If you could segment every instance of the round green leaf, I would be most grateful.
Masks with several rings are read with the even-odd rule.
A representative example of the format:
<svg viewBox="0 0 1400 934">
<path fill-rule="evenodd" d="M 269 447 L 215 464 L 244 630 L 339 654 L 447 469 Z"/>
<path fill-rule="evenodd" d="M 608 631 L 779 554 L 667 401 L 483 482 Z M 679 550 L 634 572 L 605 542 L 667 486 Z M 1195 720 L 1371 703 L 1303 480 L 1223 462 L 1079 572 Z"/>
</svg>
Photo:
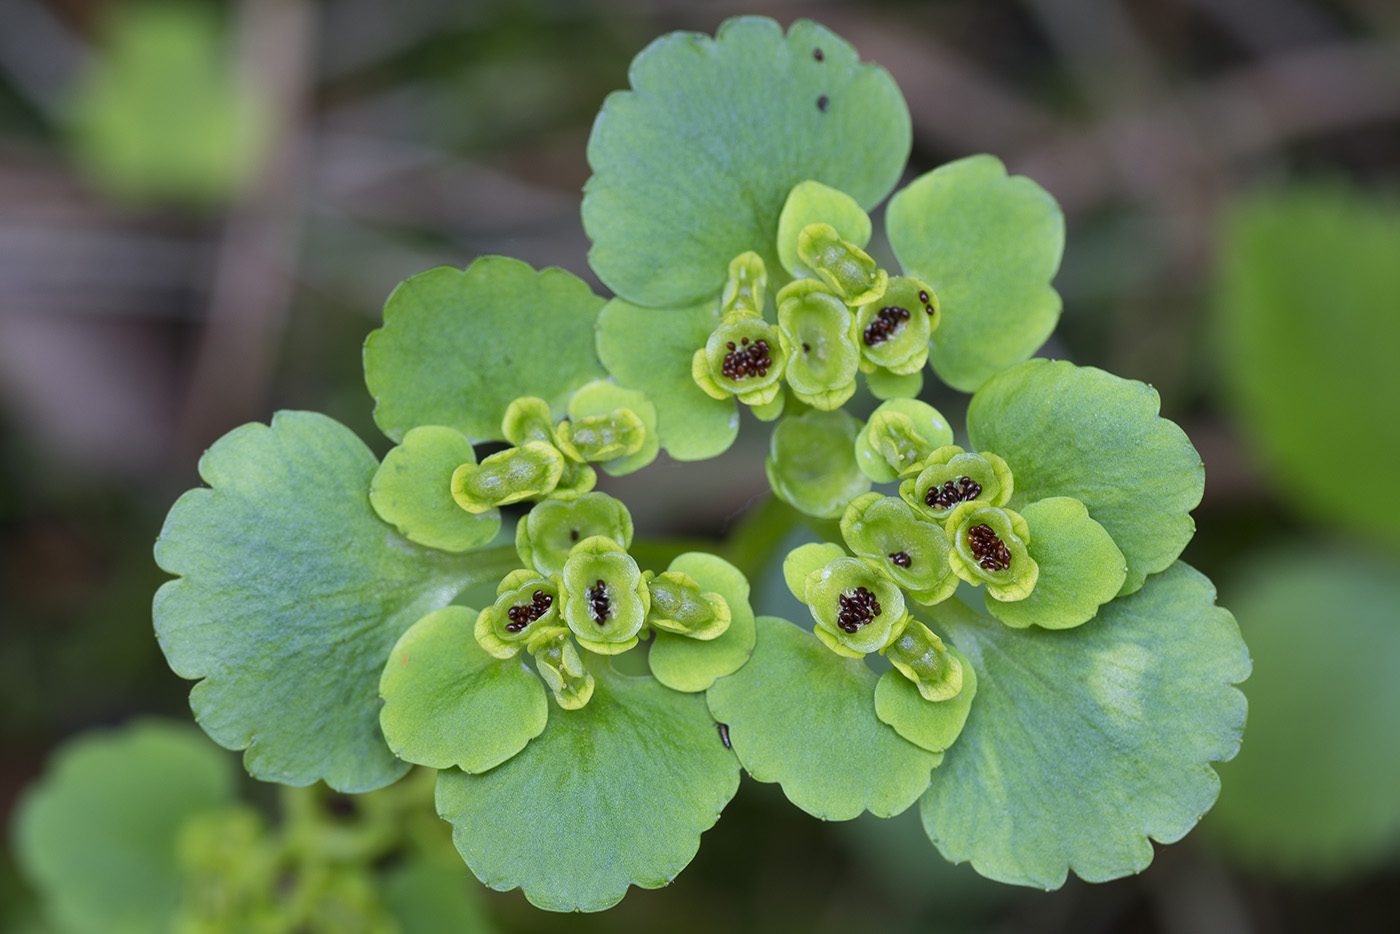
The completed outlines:
<svg viewBox="0 0 1400 934">
<path fill-rule="evenodd" d="M 1245 719 L 1245 698 L 1233 685 L 1248 676 L 1251 662 L 1232 615 L 1214 604 L 1215 592 L 1208 579 L 1179 562 L 1132 595 L 1109 602 L 1092 622 L 1071 630 L 1011 629 L 952 600 L 939 608 L 941 622 L 978 672 L 978 692 L 965 727 L 920 804 L 926 830 L 943 855 L 954 862 L 970 861 L 980 874 L 1005 882 L 1049 888 L 1061 886 L 1070 869 L 1087 881 L 1102 881 L 1142 871 L 1153 857 L 1152 839 L 1167 844 L 1183 837 L 1214 802 L 1221 783 L 1208 763 L 1229 759 L 1237 752 Z"/>
<path fill-rule="evenodd" d="M 890 725 L 904 739 L 932 752 L 942 752 L 952 745 L 963 729 L 977 689 L 977 677 L 970 660 L 953 646 L 947 645 L 947 650 L 962 666 L 962 688 L 957 696 L 941 702 L 931 702 L 924 699 L 915 684 L 893 667 L 880 676 L 875 693 L 876 714 L 881 721 Z"/>
<path fill-rule="evenodd" d="M 55 927 L 74 934 L 139 934 L 170 929 L 179 906 L 183 884 L 176 850 L 180 829 L 188 818 L 232 803 L 234 770 L 228 756 L 191 727 L 147 720 L 105 733 L 84 735 L 64 745 L 55 756 L 43 778 L 21 798 L 16 814 L 15 841 L 19 864 L 40 894 Z"/>
<path fill-rule="evenodd" d="M 730 627 L 714 640 L 702 641 L 657 630 L 648 657 L 650 669 L 659 682 L 674 690 L 688 692 L 705 691 L 717 679 L 738 670 L 749 658 L 755 642 L 754 616 L 749 601 L 750 586 L 744 574 L 727 561 L 707 553 L 692 552 L 679 555 L 667 568 L 690 575 L 704 591 L 719 593 L 728 603 L 731 613 Z"/>
<path fill-rule="evenodd" d="M 1118 595 L 1125 578 L 1126 568 L 1123 555 L 1105 529 L 1091 518 L 1083 504 L 1069 497 L 1055 497 L 1027 504 L 1021 512 L 1031 531 L 1028 553 L 1040 569 L 1031 594 L 1020 601 L 1000 602 L 987 593 L 985 600 L 987 611 L 1008 625 L 1020 628 L 1036 625 L 1049 629 L 1071 628 L 1092 619 L 1100 606 Z"/>
<path fill-rule="evenodd" d="M 842 514 L 851 500 L 869 490 L 871 483 L 856 463 L 855 444 L 862 423 L 842 410 L 827 411 L 813 410 L 801 415 L 783 419 L 771 435 L 769 455 L 765 463 L 766 474 L 774 493 L 801 512 L 820 518 L 836 518 Z"/>
<path fill-rule="evenodd" d="M 846 550 L 840 545 L 833 543 L 806 543 L 789 552 L 785 558 L 782 567 L 784 581 L 791 592 L 799 601 L 806 601 L 806 578 L 814 571 L 818 571 L 833 560 L 848 557 Z"/>
<path fill-rule="evenodd" d="M 1302 878 L 1337 877 L 1392 860 L 1400 833 L 1400 681 L 1400 570 L 1394 563 L 1345 552 L 1322 552 L 1311 546 L 1304 552 L 1272 555 L 1253 564 L 1232 600 L 1254 656 L 1255 672 L 1249 683 L 1249 729 L 1239 757 L 1221 769 L 1223 788 L 1220 802 L 1207 819 L 1206 830 L 1243 863 Z"/>
<path fill-rule="evenodd" d="M 473 634 L 478 612 L 455 604 L 432 612 L 409 628 L 395 645 L 383 670 L 378 689 L 385 702 L 379 718 L 386 742 L 400 759 L 437 769 L 458 768 L 468 772 L 483 772 L 514 756 L 546 727 L 547 705 L 545 686 L 520 658 L 496 659 L 479 646 Z"/>
<path fill-rule="evenodd" d="M 1062 257 L 1065 232 L 1063 214 L 1052 196 L 1028 177 L 1007 175 L 1002 162 L 987 154 L 954 161 L 918 178 L 892 198 L 887 213 L 887 234 L 904 273 L 931 284 L 938 300 L 942 318 L 933 335 L 929 363 L 944 383 L 970 393 L 995 374 L 1033 355 L 1053 331 L 1061 310 L 1061 298 L 1050 285 Z"/>
<path fill-rule="evenodd" d="M 254 777 L 296 786 L 322 779 L 337 790 L 359 792 L 381 787 L 400 777 L 409 766 L 392 755 L 380 734 L 378 680 L 391 647 L 411 624 L 470 585 L 502 577 L 519 563 L 513 547 L 455 556 L 417 546 L 400 537 L 372 511 L 367 492 L 378 463 L 353 432 L 331 419 L 314 413 L 281 412 L 269 426 L 249 423 L 222 437 L 200 460 L 200 474 L 211 487 L 189 491 L 174 504 L 155 547 L 157 564 L 180 579 L 166 583 L 156 595 L 153 610 L 156 633 L 171 668 L 182 677 L 202 680 L 191 690 L 191 704 L 202 727 L 222 746 L 246 750 L 243 763 Z"/>
<path fill-rule="evenodd" d="M 972 398 L 966 420 L 973 448 L 995 452 L 1007 461 L 1015 477 L 1015 491 L 1008 507 L 1021 512 L 1025 505 L 1048 497 L 1069 496 L 1085 504 L 1091 517 L 1106 529 L 1126 559 L 1127 571 L 1121 593 L 1138 590 L 1146 576 L 1169 567 L 1192 537 L 1195 527 L 1189 513 L 1200 501 L 1204 487 L 1204 469 L 1199 455 L 1178 425 L 1159 416 L 1158 393 L 1145 383 L 1122 379 L 1099 369 L 1036 358 L 990 379 Z"/>
<path fill-rule="evenodd" d="M 717 303 L 711 300 L 689 308 L 650 309 L 616 299 L 605 305 L 597 321 L 597 354 L 619 385 L 643 392 L 655 406 L 659 441 L 673 459 L 684 461 L 706 459 L 720 454 L 732 444 L 738 432 L 739 416 L 734 399 L 716 399 L 703 392 L 691 376 L 692 357 L 720 324 Z"/>
<path fill-rule="evenodd" d="M 716 719 L 727 724 L 732 747 L 751 776 L 761 782 L 779 782 L 790 802 L 812 815 L 826 820 L 849 820 L 865 810 L 884 818 L 904 811 L 928 788 L 930 773 L 942 757 L 906 741 L 876 717 L 874 696 L 878 679 L 861 660 L 838 657 L 805 630 L 777 617 L 759 617 L 757 643 L 750 661 L 736 673 L 715 683 L 706 696 Z"/>
<path fill-rule="evenodd" d="M 553 911 L 599 911 L 620 902 L 630 884 L 653 889 L 670 883 L 697 852 L 700 834 L 713 824 L 738 787 L 738 763 L 722 743 L 701 696 L 670 691 L 651 678 L 622 677 L 595 657 L 589 660 L 598 685 L 588 705 L 570 712 L 551 704 L 547 730 L 513 758 L 480 776 L 452 770 L 438 774 L 437 812 L 454 825 L 453 841 L 470 869 L 487 886 L 502 891 L 520 887 L 531 904 Z"/>
<path fill-rule="evenodd" d="M 820 25 L 799 19 L 785 37 L 777 23 L 763 17 L 743 17 L 725 21 L 714 39 L 695 33 L 674 33 L 656 40 L 634 59 L 629 74 L 631 90 L 611 93 L 598 116 L 587 149 L 593 173 L 584 190 L 583 223 L 593 244 L 588 261 L 601 280 L 623 299 L 649 306 L 681 305 L 720 294 L 731 259 L 750 249 L 762 256 L 770 276 L 783 274 L 776 245 L 780 213 L 794 185 L 811 179 L 846 193 L 867 211 L 884 198 L 898 180 L 911 146 L 909 111 L 892 78 L 878 66 L 860 63 L 854 48 Z"/>
<path fill-rule="evenodd" d="M 392 524 L 409 540 L 430 547 L 453 552 L 466 551 L 490 541 L 500 530 L 500 513 L 494 509 L 476 514 L 467 512 L 457 504 L 452 494 L 451 481 L 454 471 L 463 464 L 476 462 L 472 445 L 459 431 L 439 426 L 423 426 L 409 430 L 401 444 L 390 451 L 372 479 L 369 494 L 371 504 L 380 517 Z"/>
<path fill-rule="evenodd" d="M 500 424 L 511 402 L 522 396 L 542 397 L 560 417 L 571 392 L 603 374 L 594 351 L 594 325 L 604 300 L 594 295 L 586 284 L 565 270 L 553 267 L 537 271 L 522 262 L 502 256 L 484 256 L 465 269 L 438 267 L 408 278 L 396 288 L 384 305 L 384 326 L 368 335 L 364 351 L 366 384 L 376 401 L 374 420 L 390 439 L 401 440 L 409 429 L 421 425 L 441 425 L 457 429 L 473 441 L 505 438 Z"/>
</svg>

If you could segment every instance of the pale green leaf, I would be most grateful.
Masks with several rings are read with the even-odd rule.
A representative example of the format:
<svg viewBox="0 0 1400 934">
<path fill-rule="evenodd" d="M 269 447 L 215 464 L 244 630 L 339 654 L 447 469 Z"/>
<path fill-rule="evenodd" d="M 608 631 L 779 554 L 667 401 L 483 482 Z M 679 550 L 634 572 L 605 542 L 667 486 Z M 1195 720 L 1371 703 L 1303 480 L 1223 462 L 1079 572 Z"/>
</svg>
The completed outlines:
<svg viewBox="0 0 1400 934">
<path fill-rule="evenodd" d="M 881 674 L 875 693 L 876 712 L 879 719 L 892 727 L 904 739 L 932 752 L 943 752 L 954 743 L 964 727 L 977 690 L 977 676 L 970 660 L 953 646 L 947 645 L 947 651 L 961 663 L 963 686 L 958 695 L 945 701 L 929 702 L 921 696 L 916 685 L 894 667 Z"/>
<path fill-rule="evenodd" d="M 460 432 L 441 426 L 422 426 L 409 430 L 401 444 L 390 451 L 372 478 L 369 494 L 371 504 L 379 516 L 392 524 L 409 540 L 438 549 L 455 552 L 466 551 L 490 541 L 500 529 L 500 513 L 495 508 L 474 514 L 461 508 L 452 495 L 451 482 L 454 471 L 463 464 L 477 462 L 472 445 Z"/>
<path fill-rule="evenodd" d="M 748 663 L 736 673 L 715 683 L 707 695 L 716 720 L 727 724 L 732 747 L 751 776 L 759 781 L 780 783 L 788 800 L 811 815 L 828 820 L 849 820 L 866 810 L 884 818 L 907 809 L 929 785 L 929 775 L 942 758 L 905 740 L 877 718 L 874 699 L 878 678 L 861 660 L 839 657 L 824 646 L 809 632 L 777 617 L 759 617 L 757 645 Z"/>
<path fill-rule="evenodd" d="M 1085 504 L 1091 518 L 1106 529 L 1128 562 L 1122 593 L 1130 593 L 1140 587 L 1146 575 L 1163 570 L 1175 560 L 1195 532 L 1190 512 L 1200 501 L 1204 487 L 1204 471 L 1200 457 L 1183 431 L 1174 423 L 1159 416 L 1160 397 L 1152 387 L 1090 367 L 1079 367 L 1067 362 L 1036 359 L 993 377 L 970 401 L 967 422 L 973 448 L 999 454 L 1012 469 L 1015 489 L 1008 508 L 1020 511 L 1023 505 L 1048 497 L 1069 496 Z"/>
<path fill-rule="evenodd" d="M 172 669 L 183 678 L 202 679 L 191 691 L 191 704 L 202 727 L 222 746 L 246 750 L 243 762 L 252 776 L 300 786 L 322 779 L 339 791 L 367 791 L 395 781 L 408 767 L 390 753 L 379 730 L 378 681 L 391 647 L 408 626 L 473 583 L 503 576 L 520 561 L 512 547 L 454 556 L 410 544 L 374 514 L 367 497 L 377 464 L 372 454 L 350 430 L 323 415 L 283 411 L 268 426 L 249 423 L 222 437 L 200 460 L 200 474 L 210 486 L 188 492 L 172 507 L 156 546 L 157 564 L 180 579 L 166 583 L 156 595 L 153 611 L 156 634 Z"/>
<path fill-rule="evenodd" d="M 179 906 L 183 883 L 176 850 L 181 826 L 190 817 L 233 803 L 235 766 L 230 757 L 192 727 L 146 720 L 109 732 L 85 735 L 62 746 L 42 778 L 19 801 L 15 829 L 16 854 L 27 878 L 42 895 L 48 916 L 56 927 L 72 934 L 141 934 L 168 929 Z"/>
<path fill-rule="evenodd" d="M 399 285 L 385 303 L 383 327 L 369 334 L 364 351 L 365 381 L 376 402 L 374 420 L 390 439 L 401 440 L 409 429 L 422 425 L 440 425 L 457 429 L 473 441 L 505 438 L 500 425 L 510 403 L 522 396 L 544 398 L 556 418 L 562 417 L 571 392 L 604 374 L 595 354 L 594 325 L 604 300 L 594 295 L 586 284 L 565 270 L 552 267 L 537 271 L 522 262 L 502 256 L 484 256 L 474 261 L 466 270 L 442 266 L 411 277 Z"/>
<path fill-rule="evenodd" d="M 674 33 L 658 39 L 636 56 L 629 73 L 631 89 L 610 94 L 595 122 L 587 153 L 594 174 L 585 187 L 582 221 L 593 244 L 588 261 L 601 280 L 619 296 L 647 306 L 677 306 L 720 294 L 731 259 L 750 249 L 762 256 L 773 286 L 782 272 L 776 245 L 779 216 L 792 188 L 812 179 L 847 193 L 867 211 L 885 197 L 899 178 L 911 145 L 908 110 L 893 79 L 877 65 L 861 64 L 854 48 L 822 26 L 801 19 L 784 35 L 778 24 L 766 18 L 744 17 L 725 21 L 714 38 L 694 33 Z"/>
<path fill-rule="evenodd" d="M 887 235 L 904 273 L 929 283 L 937 297 L 942 318 L 931 340 L 930 364 L 943 382 L 969 393 L 999 371 L 1031 357 L 1053 331 L 1061 310 L 1061 298 L 1050 285 L 1062 257 L 1065 232 L 1063 214 L 1052 196 L 1028 177 L 1007 175 L 1002 162 L 987 154 L 954 161 L 918 178 L 892 198 L 887 213 Z"/>
<path fill-rule="evenodd" d="M 677 571 L 690 575 L 704 591 L 720 593 L 729 605 L 731 616 L 729 628 L 717 639 L 702 641 L 657 630 L 647 658 L 651 672 L 664 685 L 677 691 L 694 692 L 706 690 L 718 678 L 732 673 L 747 661 L 753 649 L 755 638 L 754 615 L 749 602 L 749 584 L 743 573 L 727 561 L 706 553 L 690 552 L 678 556 L 668 567 L 668 571 Z"/>
<path fill-rule="evenodd" d="M 738 432 L 739 418 L 734 399 L 716 400 L 702 391 L 691 376 L 692 357 L 720 324 L 717 302 L 710 300 L 689 308 L 649 309 L 616 298 L 605 306 L 598 318 L 597 337 L 598 355 L 619 385 L 645 393 L 655 406 L 659 441 L 673 459 L 684 461 L 706 459 L 720 454 L 732 444 Z"/>
<path fill-rule="evenodd" d="M 546 727 L 547 703 L 544 683 L 518 656 L 499 660 L 482 649 L 473 635 L 478 611 L 455 605 L 436 610 L 414 624 L 396 643 L 383 670 L 379 690 L 385 702 L 379 719 L 388 745 L 400 759 L 437 769 L 458 768 L 468 772 L 483 772 L 514 756 Z"/>
<path fill-rule="evenodd" d="M 1049 629 L 1071 628 L 1092 619 L 1099 607 L 1118 595 L 1125 578 L 1126 568 L 1123 555 L 1105 529 L 1091 518 L 1083 504 L 1069 497 L 1054 497 L 1027 504 L 1020 512 L 1031 530 L 1028 552 L 1040 570 L 1031 594 L 1020 601 L 1000 602 L 987 593 L 985 600 L 986 610 L 1005 624 L 1021 628 L 1036 625 Z"/>
<path fill-rule="evenodd" d="M 452 769 L 438 774 L 437 812 L 454 825 L 453 840 L 469 868 L 486 886 L 503 891 L 519 887 L 532 904 L 553 911 L 599 911 L 620 901 L 630 885 L 654 889 L 670 883 L 698 850 L 700 833 L 712 826 L 738 787 L 738 762 L 723 745 L 701 696 L 670 691 L 651 678 L 623 677 L 595 657 L 590 660 L 598 685 L 588 705 L 570 712 L 550 704 L 548 728 L 521 753 L 491 771 L 476 776 Z"/>
<path fill-rule="evenodd" d="M 1209 763 L 1230 759 L 1238 750 L 1245 719 L 1245 698 L 1233 685 L 1249 675 L 1249 657 L 1231 613 L 1216 606 L 1210 581 L 1180 562 L 1131 595 L 1107 603 L 1094 621 L 1072 630 L 1011 629 L 954 601 L 940 607 L 939 621 L 978 671 L 978 691 L 965 727 L 920 804 L 926 830 L 943 855 L 954 862 L 970 861 L 980 874 L 1005 882 L 1049 888 L 1061 886 L 1070 870 L 1087 881 L 1102 881 L 1142 871 L 1153 858 L 1152 840 L 1171 844 L 1186 834 L 1214 802 L 1221 783 Z"/>
</svg>

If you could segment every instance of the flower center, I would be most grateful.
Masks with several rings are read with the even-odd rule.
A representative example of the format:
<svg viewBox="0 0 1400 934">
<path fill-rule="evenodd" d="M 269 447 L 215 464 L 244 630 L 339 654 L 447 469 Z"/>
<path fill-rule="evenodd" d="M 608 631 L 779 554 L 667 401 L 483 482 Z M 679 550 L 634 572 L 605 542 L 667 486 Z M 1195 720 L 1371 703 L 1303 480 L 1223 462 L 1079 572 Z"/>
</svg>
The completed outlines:
<svg viewBox="0 0 1400 934">
<path fill-rule="evenodd" d="M 608 597 L 605 582 L 600 578 L 587 592 L 589 603 L 589 607 L 596 623 L 600 626 L 604 626 L 606 619 L 612 614 L 611 603 Z"/>
<path fill-rule="evenodd" d="M 911 566 L 911 558 L 906 551 L 901 551 L 894 553 L 888 555 L 889 560 L 898 567 L 907 568 Z"/>
<path fill-rule="evenodd" d="M 839 597 L 838 627 L 848 633 L 854 633 L 863 626 L 868 624 L 882 612 L 880 605 L 871 591 L 862 586 L 850 591 L 843 592 Z"/>
<path fill-rule="evenodd" d="M 540 590 L 536 590 L 533 594 L 531 603 L 512 606 L 508 611 L 509 622 L 505 626 L 506 631 L 512 633 L 519 632 L 546 613 L 552 604 L 554 598 Z"/>
<path fill-rule="evenodd" d="M 973 554 L 977 557 L 979 566 L 988 571 L 999 571 L 1007 569 L 1011 562 L 1011 554 L 992 528 L 984 523 L 970 529 L 968 533 L 968 541 Z"/>
<path fill-rule="evenodd" d="M 866 327 L 864 331 L 864 341 L 867 346 L 874 346 L 889 339 L 905 320 L 909 319 L 909 310 L 896 306 L 888 306 L 881 309 L 875 318 Z"/>
<path fill-rule="evenodd" d="M 976 499 L 982 491 L 982 486 L 967 476 L 957 478 L 956 484 L 951 480 L 944 483 L 941 487 L 935 486 L 930 487 L 925 496 L 925 503 L 932 508 L 939 509 L 945 509 L 950 508 L 958 502 L 969 501 Z"/>
<path fill-rule="evenodd" d="M 736 380 L 751 376 L 765 376 L 772 363 L 769 345 L 766 340 L 760 339 L 751 344 L 749 338 L 742 338 L 739 347 L 732 340 L 725 345 L 729 351 L 724 357 L 722 367 L 722 375 L 727 378 Z"/>
</svg>

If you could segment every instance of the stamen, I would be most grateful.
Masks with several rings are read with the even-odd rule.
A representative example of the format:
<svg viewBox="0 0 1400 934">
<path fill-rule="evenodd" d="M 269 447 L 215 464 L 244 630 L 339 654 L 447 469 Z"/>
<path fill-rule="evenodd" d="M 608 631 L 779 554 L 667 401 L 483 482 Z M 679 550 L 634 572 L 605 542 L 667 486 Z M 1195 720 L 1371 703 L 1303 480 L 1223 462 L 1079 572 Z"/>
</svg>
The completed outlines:
<svg viewBox="0 0 1400 934">
<path fill-rule="evenodd" d="M 903 568 L 909 568 L 911 564 L 911 558 L 907 552 L 902 550 L 898 552 L 889 554 L 888 556 L 891 562 L 897 566 Z"/>
<path fill-rule="evenodd" d="M 909 311 L 899 306 L 888 306 L 881 309 L 876 317 L 866 327 L 864 331 L 864 341 L 867 346 L 874 346 L 887 340 L 893 335 L 904 321 L 909 319 Z"/>
<path fill-rule="evenodd" d="M 968 531 L 968 542 L 973 553 L 978 559 L 978 565 L 987 571 L 997 571 L 1006 570 L 1011 562 L 1011 554 L 1005 545 L 990 526 L 981 523 Z"/>
<path fill-rule="evenodd" d="M 982 491 L 982 486 L 967 476 L 958 477 L 956 486 L 951 480 L 944 483 L 941 487 L 931 486 L 925 496 L 925 502 L 929 507 L 937 509 L 948 509 L 957 503 L 976 499 Z"/>
<path fill-rule="evenodd" d="M 882 608 L 871 591 L 862 586 L 850 591 L 843 592 L 839 597 L 838 627 L 848 633 L 853 633 L 881 614 Z"/>
<path fill-rule="evenodd" d="M 511 621 L 505 625 L 506 632 L 517 633 L 546 613 L 552 604 L 554 598 L 540 590 L 535 590 L 532 596 L 532 603 L 513 606 L 508 610 L 508 617 Z"/>
<path fill-rule="evenodd" d="M 607 594 L 605 582 L 601 578 L 588 590 L 589 606 L 596 623 L 600 626 L 605 625 L 605 621 L 611 614 L 611 604 Z"/>
<path fill-rule="evenodd" d="M 731 352 L 725 355 L 722 365 L 722 375 L 730 379 L 737 380 L 752 376 L 766 377 L 767 370 L 772 364 L 769 345 L 766 340 L 760 339 L 750 345 L 749 338 L 743 338 L 742 342 L 745 346 L 741 349 L 736 349 L 733 341 L 726 344 Z"/>
</svg>

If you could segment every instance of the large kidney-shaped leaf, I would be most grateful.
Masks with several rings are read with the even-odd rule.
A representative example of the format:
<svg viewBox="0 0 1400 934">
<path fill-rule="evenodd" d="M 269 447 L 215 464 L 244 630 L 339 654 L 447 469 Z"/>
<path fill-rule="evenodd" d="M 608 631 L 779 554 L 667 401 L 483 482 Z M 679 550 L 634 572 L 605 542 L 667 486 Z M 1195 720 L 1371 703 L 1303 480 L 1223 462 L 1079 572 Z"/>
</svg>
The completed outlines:
<svg viewBox="0 0 1400 934">
<path fill-rule="evenodd" d="M 712 300 L 687 308 L 652 309 L 615 299 L 604 306 L 597 323 L 597 353 L 618 385 L 643 392 L 656 407 L 658 439 L 673 459 L 685 461 L 706 459 L 724 452 L 736 438 L 740 419 L 734 399 L 717 400 L 702 391 L 691 376 L 692 358 L 719 325 L 718 304 Z"/>
<path fill-rule="evenodd" d="M 180 903 L 183 881 L 177 858 L 177 842 L 182 824 L 190 817 L 233 803 L 234 766 L 229 756 L 192 728 L 148 720 L 108 733 L 83 736 L 62 747 L 42 781 L 23 796 L 17 809 L 16 854 L 27 877 L 42 894 L 47 912 L 58 929 L 75 934 L 140 934 L 169 929 Z"/>
<path fill-rule="evenodd" d="M 1169 567 L 1192 537 L 1195 526 L 1189 513 L 1200 501 L 1204 487 L 1204 469 L 1199 455 L 1178 425 L 1159 416 L 1158 393 L 1145 383 L 1122 379 L 1099 369 L 1036 358 L 990 379 L 971 399 L 967 419 L 972 446 L 1003 456 L 1013 472 L 1015 490 L 1009 506 L 1013 509 L 1048 497 L 1067 496 L 1084 503 L 1091 518 L 1104 527 L 1126 559 L 1127 570 L 1121 593 L 1129 593 L 1141 587 L 1145 576 Z"/>
<path fill-rule="evenodd" d="M 697 852 L 700 834 L 713 824 L 738 787 L 738 762 L 722 743 L 701 695 L 672 692 L 650 677 L 630 678 L 613 671 L 605 661 L 591 656 L 590 667 L 598 681 L 593 697 L 584 708 L 568 712 L 551 703 L 547 728 L 519 754 L 485 774 L 471 775 L 454 769 L 439 773 L 436 799 L 439 814 L 454 825 L 453 841 L 470 869 L 486 886 L 503 891 L 518 887 L 538 907 L 558 911 L 598 911 L 619 902 L 630 885 L 653 889 L 668 884 Z"/>
<path fill-rule="evenodd" d="M 385 702 L 379 718 L 387 743 L 400 759 L 437 769 L 458 768 L 470 772 L 483 772 L 512 757 L 545 728 L 547 713 L 546 691 L 540 678 L 525 666 L 521 656 L 499 660 L 482 649 L 473 635 L 478 612 L 461 606 L 449 606 L 432 612 L 414 624 L 396 643 L 383 670 L 379 688 Z"/>
<path fill-rule="evenodd" d="M 783 275 L 776 246 L 779 215 L 793 186 L 811 179 L 846 192 L 867 210 L 883 199 L 899 178 L 911 144 L 909 112 L 891 76 L 876 65 L 861 64 L 854 48 L 822 26 L 801 19 L 784 36 L 778 24 L 766 18 L 742 17 L 724 22 L 715 38 L 693 33 L 674 33 L 656 40 L 635 58 L 629 73 L 631 90 L 610 94 L 597 117 L 587 149 L 593 173 L 584 190 L 583 223 L 593 244 L 588 261 L 601 280 L 622 298 L 648 306 L 681 306 L 719 293 L 732 258 L 750 249 L 763 257 L 770 277 Z"/>
<path fill-rule="evenodd" d="M 1071 630 L 1011 629 L 954 601 L 939 607 L 941 620 L 978 672 L 978 691 L 965 727 L 920 804 L 926 830 L 943 855 L 956 863 L 970 860 L 979 873 L 1001 881 L 1052 889 L 1063 883 L 1069 870 L 1091 882 L 1140 872 L 1153 858 L 1152 840 L 1173 843 L 1191 829 L 1216 799 L 1220 781 L 1208 763 L 1230 759 L 1238 749 L 1245 719 L 1245 698 L 1233 685 L 1248 676 L 1251 662 L 1232 615 L 1216 605 L 1210 581 L 1180 562 L 1134 593 L 1105 605 L 1095 620 Z"/>
<path fill-rule="evenodd" d="M 887 236 L 904 272 L 931 284 L 938 299 L 942 318 L 931 339 L 930 364 L 943 381 L 962 391 L 973 392 L 991 376 L 1033 355 L 1053 331 L 1061 310 L 1061 299 L 1050 284 L 1060 264 L 1065 238 L 1064 218 L 1052 195 L 1024 176 L 1008 176 L 1002 163 L 990 155 L 979 155 L 952 162 L 920 177 L 892 198 L 887 213 Z"/>
<path fill-rule="evenodd" d="M 504 439 L 500 424 L 509 404 L 521 396 L 537 396 L 549 403 L 556 417 L 562 416 L 571 392 L 603 374 L 595 353 L 594 325 L 605 300 L 594 295 L 584 281 L 555 266 L 538 271 L 520 261 L 500 256 L 484 256 L 465 269 L 438 267 L 411 277 L 399 285 L 385 303 L 383 327 L 371 333 L 365 343 L 364 362 L 367 387 L 376 401 L 374 419 L 387 436 L 399 442 L 410 428 L 435 424 L 456 429 L 473 440 Z"/>
<path fill-rule="evenodd" d="M 749 662 L 732 675 L 717 681 L 707 694 L 714 717 L 728 726 L 730 740 L 746 770 L 758 781 L 779 782 L 788 800 L 811 815 L 828 820 L 849 820 L 866 810 L 885 818 L 907 809 L 928 786 L 930 774 L 942 757 L 905 740 L 876 716 L 875 694 L 878 677 L 860 660 L 837 656 L 806 631 L 784 620 L 759 616 L 757 645 Z"/>
<path fill-rule="evenodd" d="M 155 630 L 171 668 L 182 677 L 202 680 L 191 690 L 191 704 L 201 725 L 217 742 L 231 749 L 245 749 L 244 766 L 258 779 L 302 786 L 321 779 L 340 791 L 362 792 L 391 783 L 409 767 L 391 754 L 379 730 L 378 681 L 391 647 L 408 626 L 470 585 L 502 576 L 519 563 L 513 547 L 453 556 L 411 544 L 373 513 L 367 491 L 378 464 L 370 451 L 347 427 L 315 413 L 281 412 L 268 425 L 248 424 L 225 435 L 200 460 L 200 474 L 210 487 L 188 491 L 173 505 L 156 546 L 156 563 L 179 578 L 162 586 L 153 603 Z"/>
<path fill-rule="evenodd" d="M 754 615 L 749 602 L 750 586 L 743 573 L 727 561 L 708 553 L 688 552 L 677 557 L 666 570 L 689 574 L 704 591 L 719 593 L 727 601 L 731 614 L 730 625 L 724 633 L 712 640 L 699 640 L 657 630 L 648 655 L 648 664 L 653 674 L 661 683 L 674 690 L 690 692 L 705 691 L 717 678 L 730 674 L 746 663 L 753 649 L 755 638 Z"/>
<path fill-rule="evenodd" d="M 1344 550 L 1320 551 L 1311 539 L 1303 549 L 1254 561 L 1232 602 L 1254 655 L 1255 671 L 1249 683 L 1250 719 L 1247 739 L 1238 758 L 1220 770 L 1224 785 L 1219 805 L 1210 813 L 1204 828 L 1243 863 L 1306 879 L 1334 877 L 1393 860 L 1400 832 L 1400 677 L 1400 566 Z"/>
</svg>

